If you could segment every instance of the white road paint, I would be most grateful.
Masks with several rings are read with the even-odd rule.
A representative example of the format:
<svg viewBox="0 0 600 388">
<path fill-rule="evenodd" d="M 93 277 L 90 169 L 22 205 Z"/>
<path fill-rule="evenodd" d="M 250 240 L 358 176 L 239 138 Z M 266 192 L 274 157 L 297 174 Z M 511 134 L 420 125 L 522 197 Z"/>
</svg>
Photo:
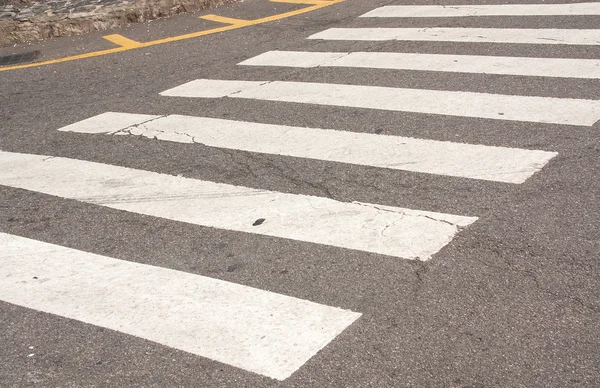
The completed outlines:
<svg viewBox="0 0 600 388">
<path fill-rule="evenodd" d="M 160 93 L 164 96 L 191 97 L 211 97 L 219 95 L 235 98 L 241 98 L 363 108 L 481 118 L 518 121 L 591 126 L 600 119 L 600 100 L 592 100 L 523 96 L 465 92 L 398 88 L 354 85 L 274 81 L 270 82 L 254 81 L 253 85 L 248 85 L 248 81 L 237 81 L 198 79 Z"/>
<path fill-rule="evenodd" d="M 309 52 L 287 51 L 269 51 L 239 63 L 237 65 L 258 66 L 282 66 L 300 68 L 310 68 L 322 66 L 334 66 L 341 58 L 360 53 L 334 52 Z M 363 66 L 366 67 L 373 67 L 371 66 Z"/>
<path fill-rule="evenodd" d="M 269 51 L 240 63 L 240 65 L 263 66 L 278 66 L 302 68 L 325 67 L 370 68 L 383 69 L 408 70 L 494 74 L 554 77 L 600 79 L 600 60 L 588 59 L 508 57 L 407 53 L 383 52 L 354 52 L 350 53 L 328 52 Z"/>
<path fill-rule="evenodd" d="M 274 125 L 199 117 L 173 115 L 161 117 L 109 112 L 75 123 L 59 130 L 82 133 L 99 133 L 139 135 L 154 139 L 185 143 L 199 143 L 209 146 L 263 153 L 298 157 L 434 174 L 512 183 L 521 183 L 543 167 L 557 153 L 551 152 L 475 145 L 353 132 Z M 134 117 L 139 120 L 133 124 Z"/>
<path fill-rule="evenodd" d="M 382 206 L 357 202 L 347 203 L 326 198 L 275 192 L 211 182 L 67 158 L 5 152 L 0 151 L 0 184 L 127 211 L 210 227 L 310 242 L 410 259 L 427 260 L 448 243 L 460 229 L 474 222 L 476 218 Z M 260 219 L 265 220 L 258 225 L 253 225 Z"/>
<path fill-rule="evenodd" d="M 139 337 L 283 381 L 357 319 L 361 314 L 279 294 L 184 272 L 111 258 L 16 236 L 0 233 L 0 300 Z"/>
<path fill-rule="evenodd" d="M 443 17 L 489 16 L 567 16 L 590 15 L 600 15 L 600 3 L 596 2 L 590 2 L 588 3 L 554 4 L 501 4 L 479 5 L 408 5 L 386 6 L 375 9 L 361 16 L 362 17 L 395 18 Z"/>
<path fill-rule="evenodd" d="M 469 42 L 482 43 L 550 44 L 581 45 L 600 45 L 600 29 L 514 29 L 504 28 L 500 29 L 490 28 L 332 28 L 308 37 L 309 39 L 368 41 L 386 41 L 390 40 L 411 41 Z"/>
</svg>

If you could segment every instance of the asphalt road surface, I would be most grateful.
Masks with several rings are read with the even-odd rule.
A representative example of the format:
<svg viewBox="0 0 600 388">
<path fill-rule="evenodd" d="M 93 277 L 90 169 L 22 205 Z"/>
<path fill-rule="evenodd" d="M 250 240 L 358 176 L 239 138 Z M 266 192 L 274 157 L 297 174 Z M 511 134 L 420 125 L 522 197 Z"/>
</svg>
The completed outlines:
<svg viewBox="0 0 600 388">
<path fill-rule="evenodd" d="M 600 3 L 546 2 L 537 6 L 502 5 L 482 0 L 469 7 L 454 7 L 459 1 L 427 2 L 431 7 L 399 7 L 410 1 L 276 2 L 250 0 L 201 13 L 184 15 L 98 34 L 0 49 L 0 56 L 41 50 L 40 62 L 69 57 L 65 62 L 18 69 L 0 68 L 0 387 L 600 387 Z M 236 28 L 186 39 L 172 37 L 225 26 Z M 80 59 L 72 56 L 121 46 L 124 50 Z M 264 19 L 312 6 L 323 6 L 287 17 Z"/>
</svg>

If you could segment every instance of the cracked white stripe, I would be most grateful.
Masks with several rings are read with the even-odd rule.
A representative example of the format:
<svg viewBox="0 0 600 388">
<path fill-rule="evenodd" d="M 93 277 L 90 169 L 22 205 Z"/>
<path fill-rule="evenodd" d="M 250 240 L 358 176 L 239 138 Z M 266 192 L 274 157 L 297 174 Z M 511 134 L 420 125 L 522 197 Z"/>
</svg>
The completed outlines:
<svg viewBox="0 0 600 388">
<path fill-rule="evenodd" d="M 198 143 L 209 146 L 271 154 L 315 159 L 425 173 L 511 183 L 521 183 L 543 167 L 557 153 L 551 152 L 466 144 L 362 133 L 275 125 L 179 115 L 161 116 L 129 115 L 125 113 L 108 112 L 59 129 L 65 131 L 93 134 L 97 133 L 137 135 L 160 140 L 184 143 Z"/>
<path fill-rule="evenodd" d="M 592 100 L 496 94 L 450 91 L 397 88 L 373 86 L 338 84 L 274 81 L 266 83 L 255 81 L 245 89 L 239 90 L 234 94 L 226 94 L 234 85 L 239 87 L 239 81 L 198 79 L 160 93 L 164 96 L 189 97 L 210 97 L 217 94 L 233 98 L 240 98 L 362 108 L 422 113 L 503 120 L 591 126 L 600 119 L 600 100 Z"/>
<path fill-rule="evenodd" d="M 240 63 L 240 65 L 263 66 L 280 66 L 304 68 L 317 67 L 339 67 L 429 71 L 513 75 L 576 78 L 600 79 L 600 60 L 592 59 L 505 57 L 490 56 L 430 54 L 383 52 L 355 52 L 349 53 L 325 52 L 269 51 Z"/>
<path fill-rule="evenodd" d="M 600 45 L 600 29 L 514 29 L 504 28 L 500 29 L 488 28 L 331 28 L 313 35 L 307 39 L 342 40 L 367 41 L 385 41 L 390 40 L 413 41 L 427 41 L 501 43 L 530 44 L 554 44 L 577 45 Z"/>
<path fill-rule="evenodd" d="M 600 3 L 596 2 L 590 2 L 588 3 L 554 4 L 500 4 L 478 5 L 408 5 L 386 6 L 375 9 L 361 16 L 362 17 L 395 18 L 442 17 L 490 16 L 565 16 L 588 15 L 600 15 Z"/>
<path fill-rule="evenodd" d="M 418 211 L 400 208 L 341 202 L 328 198 L 274 192 L 193 179 L 122 167 L 59 157 L 14 153 L 0 151 L 0 184 L 122 210 L 204 226 L 328 245 L 410 259 L 427 260 L 447 244 L 460 229 L 474 222 L 478 218 Z M 260 225 L 254 225 L 258 219 L 265 219 Z M 387 228 L 385 235 L 380 232 Z"/>
<path fill-rule="evenodd" d="M 111 258 L 16 236 L 0 233 L 0 300 L 132 335 L 280 380 L 289 376 L 357 319 L 361 314 L 224 281 L 178 271 Z"/>
</svg>

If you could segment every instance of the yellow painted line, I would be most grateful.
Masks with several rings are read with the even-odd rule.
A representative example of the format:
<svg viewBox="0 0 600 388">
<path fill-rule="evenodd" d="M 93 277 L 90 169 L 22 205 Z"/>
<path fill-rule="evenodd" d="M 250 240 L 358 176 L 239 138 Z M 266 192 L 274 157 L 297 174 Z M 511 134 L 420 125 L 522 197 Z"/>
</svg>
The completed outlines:
<svg viewBox="0 0 600 388">
<path fill-rule="evenodd" d="M 121 46 L 116 48 L 92 52 L 50 60 L 46 61 L 6 67 L 0 67 L 0 72 L 10 70 L 42 66 L 89 58 L 127 51 L 129 50 L 183 40 L 232 30 L 245 27 L 283 19 L 317 10 L 338 3 L 345 1 L 343 0 L 331 0 L 329 1 L 321 1 L 317 4 L 312 4 L 316 2 L 310 1 L 311 6 L 296 10 L 254 20 L 249 20 L 243 24 L 232 24 L 217 28 L 166 38 L 143 43 L 134 41 L 121 36 L 117 34 L 108 35 L 110 41 Z"/>
<path fill-rule="evenodd" d="M 225 24 L 240 25 L 249 25 L 247 24 L 251 22 L 250 21 L 241 19 L 231 18 L 219 16 L 218 15 L 208 14 L 210 15 L 205 15 L 198 17 L 205 20 L 207 20 L 217 22 Z"/>
<path fill-rule="evenodd" d="M 141 47 L 145 47 L 176 41 L 183 40 L 216 33 L 231 30 L 278 20 L 314 11 L 318 9 L 342 2 L 345 0 L 332 0 L 324 4 L 318 4 L 297 10 L 262 18 L 253 20 L 248 20 L 248 24 L 238 25 L 230 25 L 209 30 L 201 31 L 198 32 L 161 39 L 145 43 L 142 43 Z"/>
<path fill-rule="evenodd" d="M 0 72 L 9 70 L 25 68 L 41 66 L 60 63 L 70 61 L 87 58 L 94 57 L 131 50 L 128 48 L 120 47 L 118 48 L 110 49 L 93 52 L 72 56 L 46 61 L 22 65 L 18 65 L 6 67 L 0 67 Z"/>
<path fill-rule="evenodd" d="M 141 47 L 141 43 L 127 38 L 121 35 L 117 34 L 111 34 L 113 35 L 109 35 L 103 36 L 103 38 L 119 46 L 127 48 L 134 48 Z"/>
<path fill-rule="evenodd" d="M 191 33 L 172 37 L 166 38 L 144 43 L 142 47 L 146 47 L 172 42 L 194 38 L 213 34 L 237 29 L 247 26 L 245 25 L 230 25 L 213 29 Z"/>
<path fill-rule="evenodd" d="M 286 12 L 281 14 L 275 15 L 254 20 L 250 21 L 251 25 L 254 25 L 263 23 L 282 19 L 306 13 L 335 4 L 336 4 L 341 2 L 345 0 L 332 0 L 328 1 L 321 1 L 317 4 L 313 4 L 311 1 L 312 6 L 293 11 Z"/>
<path fill-rule="evenodd" d="M 272 2 L 280 3 L 301 4 L 314 5 L 327 3 L 331 3 L 331 1 L 325 0 L 269 0 Z"/>
</svg>

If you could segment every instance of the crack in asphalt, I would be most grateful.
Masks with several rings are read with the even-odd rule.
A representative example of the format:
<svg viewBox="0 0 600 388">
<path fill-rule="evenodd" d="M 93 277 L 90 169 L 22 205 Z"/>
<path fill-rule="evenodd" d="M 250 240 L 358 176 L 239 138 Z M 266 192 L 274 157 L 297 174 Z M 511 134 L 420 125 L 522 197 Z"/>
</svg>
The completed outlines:
<svg viewBox="0 0 600 388">
<path fill-rule="evenodd" d="M 471 259 L 484 266 L 502 271 L 510 271 L 514 273 L 519 273 L 532 280 L 537 289 L 555 298 L 566 299 L 576 303 L 578 305 L 593 312 L 600 312 L 600 307 L 599 307 L 586 303 L 578 297 L 569 295 L 565 295 L 557 292 L 554 292 L 549 289 L 544 287 L 536 274 L 530 269 L 521 269 L 513 262 L 500 252 L 507 250 L 496 248 L 492 248 L 491 251 L 501 260 L 507 265 L 505 266 L 494 265 L 476 258 Z"/>
</svg>

